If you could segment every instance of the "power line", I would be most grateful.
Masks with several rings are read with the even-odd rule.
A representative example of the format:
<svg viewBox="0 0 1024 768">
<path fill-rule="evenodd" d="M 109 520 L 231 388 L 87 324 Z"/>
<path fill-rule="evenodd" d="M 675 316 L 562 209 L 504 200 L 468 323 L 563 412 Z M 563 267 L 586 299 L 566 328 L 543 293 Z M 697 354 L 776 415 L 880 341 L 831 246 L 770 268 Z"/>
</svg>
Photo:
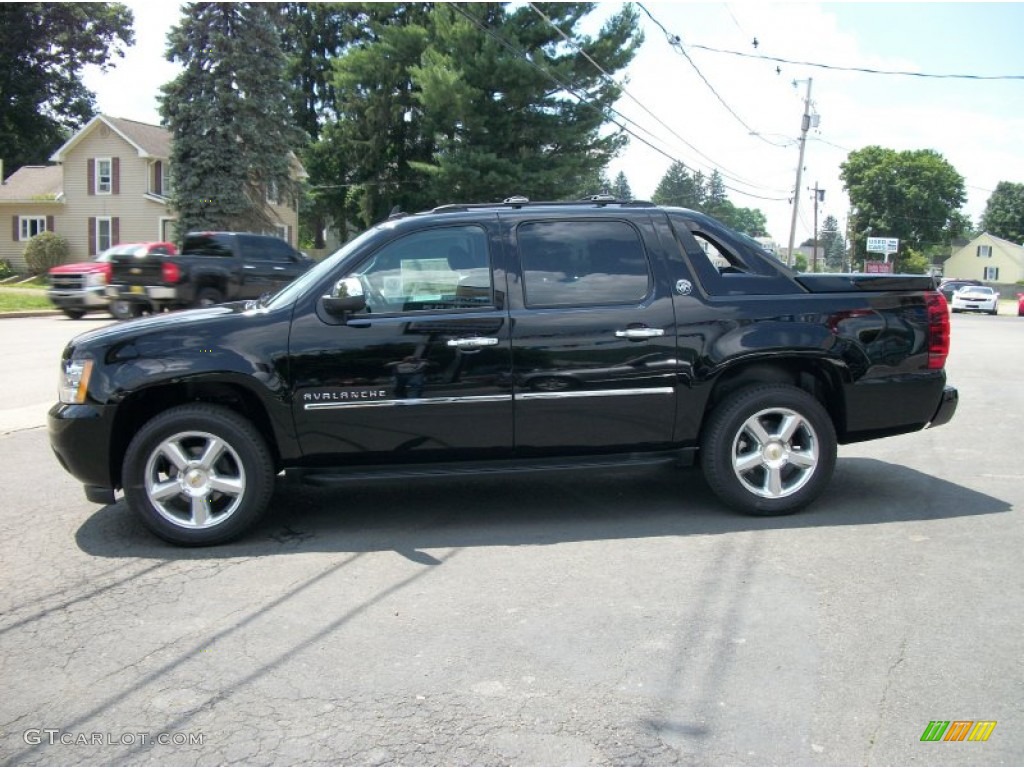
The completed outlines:
<svg viewBox="0 0 1024 768">
<path fill-rule="evenodd" d="M 636 133 L 628 127 L 610 117 L 604 110 L 592 104 L 568 85 L 560 80 L 548 70 L 534 62 L 528 53 L 514 46 L 481 21 L 455 3 L 448 6 L 458 13 L 483 32 L 554 82 L 584 105 L 598 112 L 607 120 L 671 161 L 686 164 Z M 779 201 L 787 198 L 762 196 L 724 185 L 726 189 L 751 198 L 772 201 Z M 624 121 L 640 126 L 630 119 L 626 117 L 612 107 L 607 107 L 608 111 L 612 112 Z"/>
<path fill-rule="evenodd" d="M 835 65 L 788 59 L 760 54 L 754 54 L 738 51 L 723 49 L 689 42 L 689 47 L 711 52 L 793 65 L 813 67 L 822 69 L 891 76 L 901 76 L 938 79 L 960 79 L 982 81 L 1017 80 L 1024 80 L 1024 75 L 984 75 L 964 74 L 930 73 L 895 70 L 888 70 L 862 67 Z"/>
<path fill-rule="evenodd" d="M 760 132 L 756 131 L 745 121 L 735 111 L 718 92 L 701 71 L 686 51 L 679 36 L 669 32 L 666 28 L 642 3 L 638 3 L 638 7 L 662 30 L 671 47 L 684 57 L 707 87 L 729 113 L 752 135 L 772 146 L 783 146 L 764 137 Z"/>
<path fill-rule="evenodd" d="M 561 29 L 532 1 L 527 4 L 571 46 L 600 72 L 603 76 L 637 104 L 682 143 L 710 163 L 712 168 L 716 168 L 722 173 L 737 182 L 754 188 L 763 189 L 767 191 L 777 191 L 744 179 L 715 161 L 684 138 L 671 127 L 651 111 L 646 105 L 619 83 L 574 40 Z M 646 131 L 649 135 L 653 136 L 652 132 Z"/>
</svg>

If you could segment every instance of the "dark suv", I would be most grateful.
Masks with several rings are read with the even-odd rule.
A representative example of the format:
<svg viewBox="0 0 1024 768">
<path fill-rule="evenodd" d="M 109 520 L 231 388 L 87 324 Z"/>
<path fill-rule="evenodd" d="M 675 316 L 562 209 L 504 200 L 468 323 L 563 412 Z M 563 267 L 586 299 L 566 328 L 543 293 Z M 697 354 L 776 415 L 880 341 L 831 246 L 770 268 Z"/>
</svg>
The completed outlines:
<svg viewBox="0 0 1024 768">
<path fill-rule="evenodd" d="M 377 477 L 410 479 L 429 475 L 583 469 L 691 462 L 698 456 L 708 484 L 729 505 L 752 514 L 783 514 L 803 508 L 822 493 L 834 468 L 837 444 L 908 432 L 949 421 L 957 405 L 956 390 L 945 385 L 950 315 L 928 275 L 799 275 L 708 216 L 682 209 L 610 200 L 536 204 L 516 197 L 503 204 L 455 205 L 390 219 L 363 234 L 268 299 L 242 301 L 128 323 L 78 336 L 63 351 L 60 401 L 49 413 L 50 441 L 62 465 L 84 483 L 89 500 L 110 504 L 121 487 L 130 506 L 158 536 L 183 545 L 213 544 L 242 534 L 266 509 L 279 471 L 319 486 Z M 680 478 L 680 499 L 692 479 Z"/>
</svg>

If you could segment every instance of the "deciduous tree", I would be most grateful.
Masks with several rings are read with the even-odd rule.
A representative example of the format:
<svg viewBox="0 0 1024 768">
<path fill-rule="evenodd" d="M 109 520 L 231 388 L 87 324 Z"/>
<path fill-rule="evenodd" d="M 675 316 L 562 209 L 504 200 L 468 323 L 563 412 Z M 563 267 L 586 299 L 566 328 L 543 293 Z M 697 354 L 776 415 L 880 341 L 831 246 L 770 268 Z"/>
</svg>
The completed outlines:
<svg viewBox="0 0 1024 768">
<path fill-rule="evenodd" d="M 1024 184 L 1000 181 L 989 198 L 981 222 L 981 228 L 990 234 L 1017 244 L 1024 244 Z"/>
<path fill-rule="evenodd" d="M 864 256 L 867 236 L 897 237 L 902 247 L 920 250 L 926 245 L 949 241 L 963 230 L 967 222 L 960 209 L 966 198 L 963 177 L 937 152 L 931 149 L 900 151 L 874 146 L 851 152 L 841 167 L 841 177 L 853 208 L 851 238 L 859 256 Z"/>
<path fill-rule="evenodd" d="M 133 14 L 123 3 L 53 3 L 31 2 L 27 3 L 0 3 L 0 145 L 7 175 L 25 164 L 42 164 L 66 140 L 96 114 L 94 94 L 85 87 L 81 79 L 83 68 L 90 63 L 105 69 L 112 65 L 112 58 L 124 56 L 124 47 L 134 43 Z"/>
</svg>

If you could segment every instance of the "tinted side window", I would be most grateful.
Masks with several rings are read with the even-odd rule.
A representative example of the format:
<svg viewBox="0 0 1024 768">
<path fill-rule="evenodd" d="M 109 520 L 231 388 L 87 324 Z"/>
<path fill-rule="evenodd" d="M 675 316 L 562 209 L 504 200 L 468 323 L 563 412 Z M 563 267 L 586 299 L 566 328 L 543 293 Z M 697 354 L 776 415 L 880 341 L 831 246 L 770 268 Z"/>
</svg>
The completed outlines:
<svg viewBox="0 0 1024 768">
<path fill-rule="evenodd" d="M 251 260 L 264 261 L 273 259 L 272 253 L 269 247 L 269 240 L 262 237 L 250 235 L 242 235 L 240 238 L 240 245 L 242 253 L 246 259 Z"/>
<path fill-rule="evenodd" d="M 222 257 L 230 257 L 234 255 L 229 242 L 222 236 L 207 234 L 186 235 L 183 246 L 183 252 L 192 255 L 198 255 Z"/>
<path fill-rule="evenodd" d="M 293 250 L 289 244 L 275 237 L 273 238 L 268 238 L 266 242 L 268 257 L 275 262 L 289 263 L 293 261 Z"/>
<path fill-rule="evenodd" d="M 367 311 L 372 313 L 495 307 L 486 232 L 478 226 L 456 226 L 421 231 L 410 234 L 384 246 L 358 268 L 352 275 L 360 277 L 367 289 Z"/>
<path fill-rule="evenodd" d="M 651 280 L 648 262 L 639 234 L 631 225 L 621 221 L 546 221 L 521 224 L 516 231 L 522 267 L 527 307 L 580 306 L 611 304 L 636 304 L 649 294 Z"/>
</svg>

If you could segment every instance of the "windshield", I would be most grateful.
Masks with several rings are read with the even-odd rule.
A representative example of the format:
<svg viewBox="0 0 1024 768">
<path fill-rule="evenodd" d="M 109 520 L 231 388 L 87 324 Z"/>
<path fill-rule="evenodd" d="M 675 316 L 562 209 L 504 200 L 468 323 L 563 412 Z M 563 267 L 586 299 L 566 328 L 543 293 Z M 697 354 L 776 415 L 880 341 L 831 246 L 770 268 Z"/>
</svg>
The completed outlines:
<svg viewBox="0 0 1024 768">
<path fill-rule="evenodd" d="M 275 309 L 292 303 L 310 287 L 314 285 L 337 266 L 337 264 L 358 248 L 364 241 L 368 239 L 380 229 L 379 225 L 364 232 L 344 245 L 336 252 L 313 267 L 272 297 L 266 304 L 267 308 Z"/>
</svg>

